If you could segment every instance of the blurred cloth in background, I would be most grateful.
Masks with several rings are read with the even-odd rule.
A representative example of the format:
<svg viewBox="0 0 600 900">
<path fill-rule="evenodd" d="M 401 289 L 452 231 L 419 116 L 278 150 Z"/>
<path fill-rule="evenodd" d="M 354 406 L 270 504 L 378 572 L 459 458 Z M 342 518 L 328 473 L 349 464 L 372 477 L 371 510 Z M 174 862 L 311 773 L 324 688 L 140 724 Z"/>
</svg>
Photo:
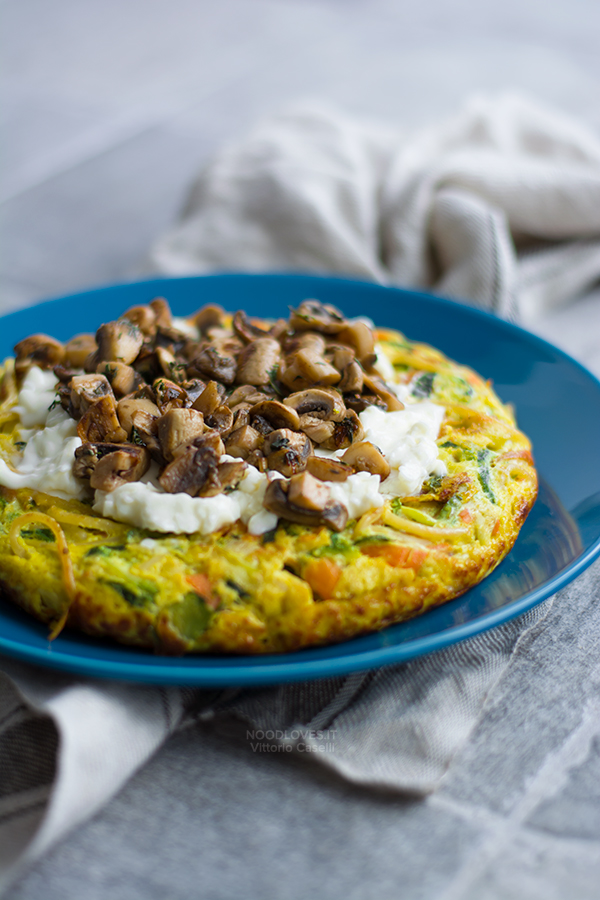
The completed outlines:
<svg viewBox="0 0 600 900">
<path fill-rule="evenodd" d="M 406 287 L 426 289 L 472 304 L 506 318 L 530 320 L 580 295 L 600 279 L 600 141 L 577 122 L 517 93 L 494 96 L 473 96 L 453 118 L 407 135 L 345 117 L 336 111 L 314 108 L 293 109 L 259 125 L 246 139 L 226 147 L 203 170 L 189 195 L 180 223 L 155 245 L 150 262 L 154 271 L 172 275 L 227 271 L 312 271 L 353 276 Z"/>
</svg>

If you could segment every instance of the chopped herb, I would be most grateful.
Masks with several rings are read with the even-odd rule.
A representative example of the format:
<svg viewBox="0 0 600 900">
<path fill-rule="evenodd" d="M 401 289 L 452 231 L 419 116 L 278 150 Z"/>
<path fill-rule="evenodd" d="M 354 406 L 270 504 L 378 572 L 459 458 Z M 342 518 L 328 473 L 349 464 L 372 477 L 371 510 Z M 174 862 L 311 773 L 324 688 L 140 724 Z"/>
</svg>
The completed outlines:
<svg viewBox="0 0 600 900">
<path fill-rule="evenodd" d="M 48 408 L 48 411 L 52 411 L 55 408 L 60 404 L 60 398 L 58 395 L 52 402 Z"/>
<path fill-rule="evenodd" d="M 290 446 L 290 440 L 283 436 L 277 436 L 271 443 L 271 450 L 278 450 L 282 448 Z"/>
<path fill-rule="evenodd" d="M 333 533 L 330 538 L 330 543 L 326 545 L 318 547 L 311 551 L 310 555 L 315 558 L 319 558 L 330 555 L 342 553 L 343 554 L 352 549 L 354 542 L 349 535 Z"/>
<path fill-rule="evenodd" d="M 101 545 L 93 547 L 88 551 L 86 552 L 85 557 L 99 556 L 104 557 L 110 556 L 113 552 L 125 549 L 125 545 L 120 544 L 118 545 Z"/>
<path fill-rule="evenodd" d="M 269 371 L 268 376 L 270 385 L 276 393 L 280 396 L 284 396 L 284 392 L 281 387 L 277 379 L 277 375 L 279 367 L 279 363 L 275 363 Z"/>
<path fill-rule="evenodd" d="M 15 440 L 14 445 L 17 449 L 22 450 L 27 446 L 27 442 L 23 441 L 16 441 Z"/>
<path fill-rule="evenodd" d="M 116 581 L 104 580 L 105 584 L 114 590 L 128 603 L 132 606 L 141 607 L 153 602 L 159 588 L 154 584 L 140 579 L 126 584 Z"/>
<path fill-rule="evenodd" d="M 478 478 L 484 493 L 492 503 L 496 504 L 496 499 L 491 484 L 491 479 L 490 460 L 492 457 L 492 452 L 487 449 L 483 449 L 477 452 L 477 462 L 479 467 L 478 474 Z"/>
<path fill-rule="evenodd" d="M 42 526 L 36 527 L 26 528 L 20 531 L 21 537 L 47 542 L 55 542 L 55 536 L 50 529 Z"/>
<path fill-rule="evenodd" d="M 132 428 L 131 435 L 130 439 L 131 443 L 140 446 L 146 446 L 137 429 L 135 425 Z"/>
<path fill-rule="evenodd" d="M 266 532 L 262 536 L 262 543 L 265 544 L 270 543 L 275 541 L 277 530 L 277 526 L 274 528 Z"/>
<path fill-rule="evenodd" d="M 413 384 L 411 392 L 412 396 L 424 398 L 429 396 L 433 389 L 433 384 L 435 377 L 435 372 L 425 372 L 416 378 Z"/>
<path fill-rule="evenodd" d="M 449 524 L 453 524 L 462 508 L 463 504 L 462 498 L 458 493 L 449 498 L 442 508 L 438 516 L 438 521 L 445 522 Z"/>
</svg>

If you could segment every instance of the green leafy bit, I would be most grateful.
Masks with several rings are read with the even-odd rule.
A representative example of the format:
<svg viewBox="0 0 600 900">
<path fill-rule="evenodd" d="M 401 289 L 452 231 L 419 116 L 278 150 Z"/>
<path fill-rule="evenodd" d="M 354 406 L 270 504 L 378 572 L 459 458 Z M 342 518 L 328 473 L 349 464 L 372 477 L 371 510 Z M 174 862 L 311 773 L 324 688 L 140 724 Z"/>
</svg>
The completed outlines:
<svg viewBox="0 0 600 900">
<path fill-rule="evenodd" d="M 415 397 L 419 397 L 423 398 L 427 397 L 432 393 L 435 376 L 435 372 L 425 372 L 416 378 L 413 384 L 411 393 Z"/>
<path fill-rule="evenodd" d="M 55 542 L 55 536 L 50 529 L 42 526 L 26 528 L 21 530 L 21 537 L 45 542 Z"/>
<path fill-rule="evenodd" d="M 457 519 L 459 513 L 463 506 L 463 501 L 459 494 L 456 494 L 449 498 L 442 508 L 438 516 L 438 521 L 452 525 Z"/>
<path fill-rule="evenodd" d="M 279 368 L 279 364 L 275 363 L 269 371 L 268 376 L 270 385 L 273 389 L 280 397 L 285 395 L 279 382 L 278 381 L 277 376 Z"/>
<path fill-rule="evenodd" d="M 130 578 L 122 581 L 102 580 L 105 584 L 117 592 L 130 606 L 143 607 L 152 603 L 158 591 L 158 587 L 151 582 L 141 579 L 136 579 Z"/>
<path fill-rule="evenodd" d="M 146 446 L 137 429 L 134 424 L 132 428 L 130 440 L 132 444 L 140 446 Z"/>
<path fill-rule="evenodd" d="M 27 441 L 16 441 L 15 440 L 14 445 L 18 450 L 24 450 L 27 445 Z"/>
<path fill-rule="evenodd" d="M 403 515 L 408 518 L 421 524 L 432 526 L 436 525 L 436 520 L 431 516 L 423 511 L 409 506 L 403 505 L 399 498 L 395 498 L 392 502 L 391 507 L 393 512 L 397 515 Z"/>
<path fill-rule="evenodd" d="M 478 478 L 484 493 L 491 502 L 495 504 L 497 501 L 491 485 L 491 476 L 490 461 L 493 455 L 491 451 L 487 449 L 478 450 L 476 458 L 478 465 Z"/>
<path fill-rule="evenodd" d="M 336 554 L 345 554 L 351 550 L 355 543 L 349 534 L 339 533 L 332 533 L 329 544 L 318 547 L 311 551 L 309 555 L 315 558 L 319 558 Z"/>
<path fill-rule="evenodd" d="M 262 544 L 271 543 L 275 541 L 277 530 L 277 525 L 276 527 L 266 532 L 262 536 Z"/>
<path fill-rule="evenodd" d="M 92 557 L 96 556 L 103 557 L 108 557 L 113 553 L 125 549 L 125 546 L 121 544 L 117 545 L 106 545 L 104 544 L 93 547 L 85 553 L 85 557 Z"/>
</svg>

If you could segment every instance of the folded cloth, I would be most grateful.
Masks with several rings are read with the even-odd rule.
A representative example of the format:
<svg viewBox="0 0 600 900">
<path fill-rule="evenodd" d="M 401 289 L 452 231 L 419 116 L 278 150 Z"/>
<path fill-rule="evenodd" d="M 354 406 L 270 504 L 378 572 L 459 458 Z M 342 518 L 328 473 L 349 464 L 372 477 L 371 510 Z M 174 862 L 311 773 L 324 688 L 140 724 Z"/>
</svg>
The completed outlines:
<svg viewBox="0 0 600 900">
<path fill-rule="evenodd" d="M 600 270 L 600 148 L 593 138 L 571 123 L 515 97 L 492 102 L 475 101 L 454 121 L 401 142 L 397 135 L 320 112 L 292 112 L 265 125 L 240 146 L 225 150 L 197 181 L 180 225 L 156 245 L 151 257 L 155 268 L 174 273 L 220 269 L 284 269 L 332 271 L 389 282 L 435 287 L 508 316 L 517 300 L 540 306 L 556 303 L 592 282 Z M 63 835 L 98 810 L 177 728 L 199 716 L 222 722 L 231 715 L 245 723 L 250 743 L 267 742 L 297 752 L 313 749 L 312 758 L 354 783 L 419 795 L 434 790 L 474 727 L 484 703 L 516 652 L 523 652 L 544 622 L 551 600 L 511 623 L 432 656 L 375 672 L 261 690 L 208 693 L 91 681 L 48 671 L 0 658 L 0 888 Z M 523 249 L 536 239 L 537 249 L 515 251 L 513 240 Z"/>
<path fill-rule="evenodd" d="M 194 721 L 236 717 L 244 722 L 250 746 L 271 752 L 278 747 L 307 754 L 345 779 L 364 786 L 418 796 L 434 791 L 454 756 L 470 735 L 492 688 L 504 672 L 516 648 L 524 648 L 539 630 L 552 604 L 552 598 L 521 617 L 493 631 L 414 662 L 348 676 L 254 690 L 213 692 L 157 688 L 80 679 L 0 658 L 0 891 L 13 881 L 21 870 L 77 825 L 97 812 L 176 729 Z"/>
<path fill-rule="evenodd" d="M 243 140 L 220 152 L 202 171 L 191 192 L 180 222 L 154 246 L 148 263 L 152 271 L 176 275 L 229 270 L 282 270 L 339 273 L 407 287 L 426 289 L 479 306 L 504 317 L 529 320 L 583 292 L 600 278 L 600 141 L 578 123 L 519 95 L 477 96 L 450 120 L 408 135 L 346 118 L 336 111 L 300 107 L 268 120 Z"/>
</svg>

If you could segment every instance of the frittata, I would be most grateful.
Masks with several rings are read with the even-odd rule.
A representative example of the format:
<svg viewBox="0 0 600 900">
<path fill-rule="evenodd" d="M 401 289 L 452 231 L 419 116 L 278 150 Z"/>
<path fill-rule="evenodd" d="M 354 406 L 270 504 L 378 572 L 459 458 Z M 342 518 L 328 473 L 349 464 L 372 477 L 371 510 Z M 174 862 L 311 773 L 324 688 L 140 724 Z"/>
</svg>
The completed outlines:
<svg viewBox="0 0 600 900">
<path fill-rule="evenodd" d="M 347 319 L 337 309 L 310 299 L 274 324 L 207 307 L 185 320 L 174 318 L 162 297 L 65 344 L 42 334 L 23 339 L 3 366 L 0 387 L 0 585 L 8 598 L 49 626 L 51 638 L 67 627 L 167 654 L 202 652 L 253 654 L 288 651 L 346 640 L 418 615 L 459 595 L 486 577 L 510 550 L 537 496 L 537 479 L 528 438 L 516 428 L 513 414 L 479 375 L 424 344 L 413 343 L 398 332 Z M 35 472 L 30 456 L 52 426 L 62 442 L 53 451 L 68 463 Z M 39 378 L 57 392 L 52 411 L 38 421 L 27 405 Z"/>
</svg>

